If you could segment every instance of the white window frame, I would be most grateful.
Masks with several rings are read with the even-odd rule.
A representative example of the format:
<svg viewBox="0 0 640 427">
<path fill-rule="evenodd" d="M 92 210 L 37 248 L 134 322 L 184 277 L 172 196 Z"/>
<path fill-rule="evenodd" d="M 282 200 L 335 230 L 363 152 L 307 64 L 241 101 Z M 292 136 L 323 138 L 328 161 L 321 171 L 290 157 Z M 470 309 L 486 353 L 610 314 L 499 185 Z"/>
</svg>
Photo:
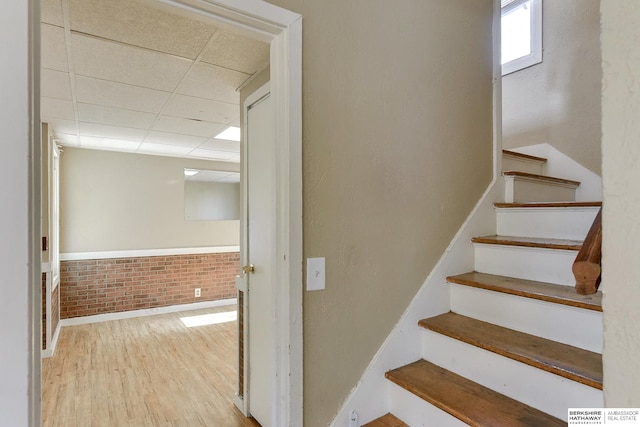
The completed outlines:
<svg viewBox="0 0 640 427">
<path fill-rule="evenodd" d="M 515 8 L 528 1 L 530 2 L 531 8 L 531 54 L 517 58 L 502 65 L 502 74 L 503 76 L 520 70 L 542 62 L 542 0 L 501 0 L 501 16 L 505 13 Z"/>
</svg>

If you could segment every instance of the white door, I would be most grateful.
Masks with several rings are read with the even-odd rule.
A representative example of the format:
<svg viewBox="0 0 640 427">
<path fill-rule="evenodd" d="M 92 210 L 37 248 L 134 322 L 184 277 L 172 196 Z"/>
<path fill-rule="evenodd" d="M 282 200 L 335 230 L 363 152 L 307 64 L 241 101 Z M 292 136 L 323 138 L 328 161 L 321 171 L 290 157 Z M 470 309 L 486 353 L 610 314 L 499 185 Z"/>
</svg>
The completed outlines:
<svg viewBox="0 0 640 427">
<path fill-rule="evenodd" d="M 273 105 L 266 85 L 250 97 L 245 115 L 246 123 L 246 162 L 247 198 L 246 263 L 253 266 L 253 272 L 246 274 L 248 290 L 248 329 L 249 382 L 248 399 L 249 413 L 264 427 L 273 427 L 274 406 L 276 380 L 275 373 L 275 348 L 273 344 L 275 319 L 274 310 L 274 301 L 275 293 L 273 289 L 275 269 L 275 227 L 276 213 L 273 187 L 275 183 L 275 134 Z"/>
</svg>

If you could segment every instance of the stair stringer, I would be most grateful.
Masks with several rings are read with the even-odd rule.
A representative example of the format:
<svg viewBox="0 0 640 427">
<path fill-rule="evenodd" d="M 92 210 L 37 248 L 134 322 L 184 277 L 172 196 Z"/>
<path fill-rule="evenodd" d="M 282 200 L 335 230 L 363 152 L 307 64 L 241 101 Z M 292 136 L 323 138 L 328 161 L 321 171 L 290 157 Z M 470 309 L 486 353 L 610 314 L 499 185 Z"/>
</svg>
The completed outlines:
<svg viewBox="0 0 640 427">
<path fill-rule="evenodd" d="M 491 182 L 432 270 L 400 319 L 374 356 L 356 385 L 347 397 L 329 427 L 345 427 L 349 425 L 350 414 L 354 409 L 358 414 L 360 426 L 394 410 L 391 406 L 391 387 L 394 385 L 383 376 L 388 371 L 422 358 L 422 350 L 421 346 L 422 332 L 417 325 L 420 319 L 444 313 L 450 310 L 450 290 L 445 277 L 474 269 L 474 248 L 470 242 L 472 237 L 479 235 L 496 234 L 496 220 L 494 204 L 504 193 L 504 181 L 499 179 Z M 402 414 L 394 414 L 401 418 Z"/>
<path fill-rule="evenodd" d="M 563 153 L 547 143 L 515 148 L 510 148 L 508 150 L 544 158 L 548 160 L 543 167 L 544 174 L 578 181 L 581 183 L 576 190 L 575 201 L 597 201 L 602 200 L 602 178 Z"/>
</svg>

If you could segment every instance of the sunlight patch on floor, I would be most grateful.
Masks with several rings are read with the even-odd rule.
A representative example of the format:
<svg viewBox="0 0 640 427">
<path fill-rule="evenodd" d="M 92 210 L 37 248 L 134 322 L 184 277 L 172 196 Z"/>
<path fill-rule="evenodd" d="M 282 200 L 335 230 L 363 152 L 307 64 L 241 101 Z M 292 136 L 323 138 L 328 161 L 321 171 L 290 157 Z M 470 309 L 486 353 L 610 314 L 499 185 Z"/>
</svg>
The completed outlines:
<svg viewBox="0 0 640 427">
<path fill-rule="evenodd" d="M 192 316 L 182 317 L 180 319 L 186 327 L 194 327 L 231 322 L 237 320 L 237 311 L 231 311 L 227 312 L 223 312 Z"/>
</svg>

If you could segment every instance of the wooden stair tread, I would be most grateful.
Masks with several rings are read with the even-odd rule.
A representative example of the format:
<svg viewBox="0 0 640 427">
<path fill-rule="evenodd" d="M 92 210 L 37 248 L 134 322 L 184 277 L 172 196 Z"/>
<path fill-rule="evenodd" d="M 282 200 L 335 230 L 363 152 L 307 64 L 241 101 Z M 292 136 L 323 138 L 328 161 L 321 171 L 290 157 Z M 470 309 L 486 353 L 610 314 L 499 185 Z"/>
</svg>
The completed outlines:
<svg viewBox="0 0 640 427">
<path fill-rule="evenodd" d="M 566 426 L 565 422 L 458 375 L 424 360 L 419 360 L 408 365 L 389 371 L 385 375 L 388 379 L 433 405 L 472 426 L 484 427 L 527 426 Z"/>
<path fill-rule="evenodd" d="M 363 427 L 410 427 L 402 421 L 396 417 L 389 413 L 368 423 L 363 425 Z"/>
<path fill-rule="evenodd" d="M 478 288 L 539 300 L 570 306 L 602 312 L 602 292 L 598 292 L 590 295 L 583 295 L 577 294 L 574 287 L 553 284 L 549 283 L 515 278 L 476 272 L 471 272 L 453 276 L 447 277 L 447 282 Z"/>
<path fill-rule="evenodd" d="M 474 243 L 479 243 L 500 245 L 539 248 L 556 249 L 571 250 L 580 251 L 583 241 L 563 239 L 540 238 L 513 236 L 502 236 L 494 235 L 492 236 L 484 236 L 474 237 L 470 240 Z"/>
<path fill-rule="evenodd" d="M 535 174 L 525 172 L 517 171 L 503 171 L 503 176 L 511 176 L 546 182 L 551 183 L 567 185 L 576 187 L 580 185 L 580 181 L 569 180 L 567 179 Z"/>
<path fill-rule="evenodd" d="M 494 207 L 499 208 L 560 208 L 565 207 L 569 208 L 574 207 L 598 207 L 602 206 L 602 201 L 593 201 L 591 202 L 538 202 L 516 203 L 494 203 Z"/>
<path fill-rule="evenodd" d="M 544 158 L 525 154 L 509 150 L 503 149 L 501 154 L 509 156 L 516 157 L 523 159 L 535 161 L 542 163 L 546 163 L 548 159 Z"/>
<path fill-rule="evenodd" d="M 602 358 L 600 354 L 568 345 L 474 319 L 451 312 L 418 321 L 419 325 L 427 329 L 509 358 L 592 387 L 602 390 Z"/>
</svg>

